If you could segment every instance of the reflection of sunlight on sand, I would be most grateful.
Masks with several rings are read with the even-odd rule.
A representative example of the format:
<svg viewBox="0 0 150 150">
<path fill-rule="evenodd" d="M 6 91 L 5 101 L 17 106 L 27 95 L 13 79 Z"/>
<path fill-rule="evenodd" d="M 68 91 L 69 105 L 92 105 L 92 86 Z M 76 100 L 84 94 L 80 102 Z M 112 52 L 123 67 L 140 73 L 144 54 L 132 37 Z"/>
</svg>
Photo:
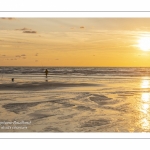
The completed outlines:
<svg viewBox="0 0 150 150">
<path fill-rule="evenodd" d="M 149 125 L 149 121 L 145 118 L 144 117 L 141 121 L 141 125 L 143 129 L 149 129 L 150 128 Z"/>
<path fill-rule="evenodd" d="M 150 94 L 148 93 L 142 93 L 141 100 L 144 102 L 148 102 L 150 99 Z"/>
<path fill-rule="evenodd" d="M 146 92 L 143 92 L 141 95 L 140 110 L 140 122 L 139 120 L 141 128 L 145 130 L 149 130 L 150 128 L 149 124 L 150 125 L 149 119 L 150 121 L 149 117 L 150 119 L 149 111 L 150 105 L 149 107 L 150 103 L 150 93 Z M 150 86 L 149 80 L 143 79 L 141 84 L 141 88 L 143 89 L 145 88 L 149 88 Z"/>
<path fill-rule="evenodd" d="M 149 87 L 150 83 L 149 85 L 149 80 L 144 79 L 143 81 L 142 79 L 141 88 L 149 88 L 150 86 Z"/>
<path fill-rule="evenodd" d="M 145 114 L 147 114 L 149 106 L 148 104 L 142 104 L 141 109 L 141 111 Z"/>
<path fill-rule="evenodd" d="M 142 93 L 141 97 L 141 101 L 140 106 L 141 104 L 140 109 L 140 114 L 141 118 L 140 119 L 141 128 L 144 129 L 148 129 L 146 130 L 150 129 L 149 123 L 150 125 L 149 121 L 150 115 L 149 116 L 149 111 L 150 105 L 149 107 L 150 101 L 150 94 L 148 93 Z"/>
</svg>

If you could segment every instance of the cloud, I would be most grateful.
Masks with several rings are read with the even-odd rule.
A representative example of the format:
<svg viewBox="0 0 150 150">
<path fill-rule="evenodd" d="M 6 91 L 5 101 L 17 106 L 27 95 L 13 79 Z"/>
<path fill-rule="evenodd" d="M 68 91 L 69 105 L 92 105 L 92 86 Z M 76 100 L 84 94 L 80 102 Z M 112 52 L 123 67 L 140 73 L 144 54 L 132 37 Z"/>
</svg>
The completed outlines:
<svg viewBox="0 0 150 150">
<path fill-rule="evenodd" d="M 7 20 L 17 20 L 14 18 L 9 18 L 11 17 L 7 18 L 3 17 L 0 19 Z"/>
<path fill-rule="evenodd" d="M 23 31 L 23 33 L 33 33 L 33 34 L 38 32 L 36 31 L 34 31 L 31 29 L 24 27 L 25 28 L 17 29 L 15 30 Z"/>
<path fill-rule="evenodd" d="M 32 29 L 26 28 L 25 27 L 21 29 L 15 29 L 18 30 L 22 30 L 20 31 L 24 30 L 22 31 L 30 30 Z"/>
<path fill-rule="evenodd" d="M 20 57 L 20 55 L 16 55 L 15 57 Z"/>
<path fill-rule="evenodd" d="M 23 31 L 23 33 L 38 33 L 35 31 Z"/>
<path fill-rule="evenodd" d="M 86 27 L 82 26 L 81 25 L 80 29 L 84 29 Z"/>
<path fill-rule="evenodd" d="M 23 56 L 27 56 L 24 54 L 20 55 Z"/>
</svg>

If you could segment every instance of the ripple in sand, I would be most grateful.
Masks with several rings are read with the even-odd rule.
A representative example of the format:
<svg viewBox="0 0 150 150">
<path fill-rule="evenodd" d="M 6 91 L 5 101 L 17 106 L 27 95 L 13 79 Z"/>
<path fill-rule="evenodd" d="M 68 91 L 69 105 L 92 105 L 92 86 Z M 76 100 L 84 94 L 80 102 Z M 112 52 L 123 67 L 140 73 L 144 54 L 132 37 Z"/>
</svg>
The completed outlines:
<svg viewBox="0 0 150 150">
<path fill-rule="evenodd" d="M 60 117 L 57 118 L 61 120 L 73 118 L 76 114 L 77 113 L 69 115 L 68 115 Z"/>
<path fill-rule="evenodd" d="M 63 100 L 62 101 L 60 100 L 51 100 L 53 101 L 49 101 L 37 102 L 23 103 L 11 103 L 3 105 L 2 107 L 8 110 L 17 114 L 28 109 L 29 107 L 33 107 L 40 104 L 45 103 L 54 103 L 61 104 L 65 107 L 71 107 L 76 105 L 70 103 Z"/>
<path fill-rule="evenodd" d="M 65 100 L 52 100 L 54 101 L 50 101 L 48 102 L 54 103 L 61 104 L 65 107 L 72 107 L 76 105 L 70 103 Z"/>
<path fill-rule="evenodd" d="M 107 106 L 105 106 L 102 108 L 107 109 L 108 109 L 116 111 L 123 112 L 121 113 L 133 112 L 133 110 L 131 110 L 130 105 L 129 103 L 125 103 L 127 104 L 123 104 L 115 107 Z"/>
<path fill-rule="evenodd" d="M 110 123 L 110 120 L 104 119 L 99 119 L 97 120 L 90 120 L 86 122 L 82 125 L 81 124 L 82 129 L 84 127 L 92 127 L 99 126 L 106 125 Z"/>
<path fill-rule="evenodd" d="M 4 108 L 8 110 L 17 114 L 21 112 L 21 111 L 25 111 L 27 108 L 36 106 L 37 105 L 41 103 L 42 102 L 33 102 L 31 103 L 12 103 L 3 105 L 3 109 Z"/>
<path fill-rule="evenodd" d="M 45 118 L 50 117 L 55 115 L 53 115 L 45 114 L 33 113 L 29 115 L 33 117 L 32 120 L 36 120 Z"/>
<path fill-rule="evenodd" d="M 76 110 L 89 111 L 93 111 L 96 110 L 89 107 L 83 106 L 78 106 L 74 108 L 78 109 Z"/>
<path fill-rule="evenodd" d="M 46 127 L 44 130 L 44 132 L 62 132 L 62 131 L 55 127 Z"/>
<path fill-rule="evenodd" d="M 95 102 L 96 103 L 100 105 L 109 103 L 107 101 L 107 100 L 112 100 L 112 98 L 109 98 L 103 95 L 98 95 L 96 94 L 92 96 L 91 95 L 90 100 Z M 109 101 L 109 102 L 110 102 L 111 101 Z"/>
</svg>

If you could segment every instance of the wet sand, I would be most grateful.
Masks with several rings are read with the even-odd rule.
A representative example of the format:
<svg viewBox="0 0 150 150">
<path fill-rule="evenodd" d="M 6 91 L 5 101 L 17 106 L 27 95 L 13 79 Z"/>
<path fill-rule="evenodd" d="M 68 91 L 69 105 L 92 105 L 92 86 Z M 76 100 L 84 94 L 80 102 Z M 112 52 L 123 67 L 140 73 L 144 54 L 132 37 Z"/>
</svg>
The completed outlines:
<svg viewBox="0 0 150 150">
<path fill-rule="evenodd" d="M 150 132 L 150 125 L 150 81 L 150 77 L 129 77 L 125 79 L 117 76 L 113 78 L 107 77 L 91 77 L 93 76 L 71 78 L 67 77 L 63 78 L 58 78 L 52 77 L 47 79 L 47 81 L 42 77 L 38 77 L 33 82 L 30 78 L 25 80 L 19 79 L 12 82 L 5 80 L 0 83 L 0 132 Z M 23 124 L 22 121 L 29 122 L 29 124 Z M 14 121 L 21 122 L 15 125 Z M 8 122 L 12 122 L 12 124 L 8 124 Z"/>
</svg>

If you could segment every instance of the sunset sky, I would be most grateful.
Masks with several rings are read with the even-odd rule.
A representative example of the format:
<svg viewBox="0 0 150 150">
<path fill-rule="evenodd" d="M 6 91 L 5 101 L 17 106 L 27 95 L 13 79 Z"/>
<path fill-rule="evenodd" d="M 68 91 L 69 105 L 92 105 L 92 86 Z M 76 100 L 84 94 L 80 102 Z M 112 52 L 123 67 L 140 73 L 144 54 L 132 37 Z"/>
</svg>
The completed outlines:
<svg viewBox="0 0 150 150">
<path fill-rule="evenodd" d="M 0 18 L 0 66 L 80 66 L 125 67 L 150 67 L 150 18 Z"/>
</svg>

